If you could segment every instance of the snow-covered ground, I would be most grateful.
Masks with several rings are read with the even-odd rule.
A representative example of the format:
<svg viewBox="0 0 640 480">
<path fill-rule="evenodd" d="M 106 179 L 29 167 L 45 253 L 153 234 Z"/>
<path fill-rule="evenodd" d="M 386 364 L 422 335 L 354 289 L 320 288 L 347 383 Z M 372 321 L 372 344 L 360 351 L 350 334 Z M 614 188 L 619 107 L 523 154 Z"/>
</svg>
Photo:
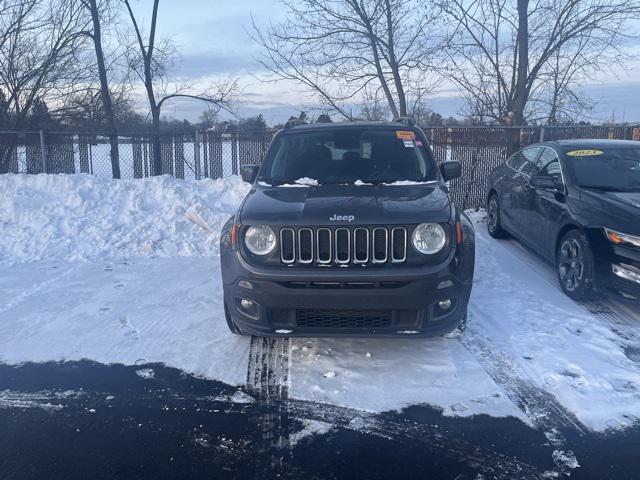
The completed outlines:
<svg viewBox="0 0 640 480">
<path fill-rule="evenodd" d="M 0 176 L 0 362 L 12 363 L 89 359 L 105 363 L 143 364 L 159 362 L 202 376 L 241 386 L 246 381 L 250 339 L 228 334 L 224 319 L 217 250 L 219 228 L 235 209 L 248 187 L 237 178 L 215 181 L 182 181 L 165 177 L 134 181 L 113 181 L 86 176 Z M 494 241 L 486 235 L 481 212 L 472 214 L 477 229 L 477 270 L 470 308 L 470 328 L 463 339 L 295 339 L 290 346 L 289 396 L 372 411 L 385 411 L 422 403 L 441 408 L 446 415 L 473 415 L 514 416 L 533 424 L 548 400 L 573 415 L 584 427 L 598 431 L 626 426 L 640 419 L 640 307 L 626 303 L 627 324 L 620 324 L 566 298 L 556 285 L 552 269 L 513 241 Z"/>
</svg>

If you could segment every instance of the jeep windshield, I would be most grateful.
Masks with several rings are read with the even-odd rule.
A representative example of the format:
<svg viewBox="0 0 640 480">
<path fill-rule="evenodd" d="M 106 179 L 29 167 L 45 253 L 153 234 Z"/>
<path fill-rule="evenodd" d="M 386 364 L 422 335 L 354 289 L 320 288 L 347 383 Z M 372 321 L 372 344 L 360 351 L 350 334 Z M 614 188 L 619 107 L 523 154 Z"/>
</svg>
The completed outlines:
<svg viewBox="0 0 640 480">
<path fill-rule="evenodd" d="M 258 181 L 272 185 L 293 184 L 345 184 L 359 181 L 374 184 L 408 181 L 413 182 L 427 182 L 436 180 L 436 165 L 429 151 L 413 131 L 407 129 L 353 128 L 335 129 L 317 131 L 295 131 L 283 133 L 275 140 L 266 157 Z"/>
<path fill-rule="evenodd" d="M 588 149 L 572 149 L 565 154 L 565 162 L 576 183 L 580 187 L 604 191 L 621 192 L 635 192 L 640 191 L 640 148 L 632 147 L 617 147 L 611 148 L 607 147 L 601 148 L 596 147 Z"/>
</svg>

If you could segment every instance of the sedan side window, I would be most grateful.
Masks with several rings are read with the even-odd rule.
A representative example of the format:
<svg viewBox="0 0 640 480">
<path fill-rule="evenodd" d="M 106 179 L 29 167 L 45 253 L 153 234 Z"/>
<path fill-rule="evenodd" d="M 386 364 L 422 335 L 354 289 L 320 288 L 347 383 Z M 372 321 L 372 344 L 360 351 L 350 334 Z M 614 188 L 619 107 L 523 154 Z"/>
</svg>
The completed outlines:
<svg viewBox="0 0 640 480">
<path fill-rule="evenodd" d="M 515 170 L 519 170 L 526 160 L 521 150 L 510 157 L 507 161 L 507 165 Z"/>
<path fill-rule="evenodd" d="M 539 160 L 542 167 L 538 175 L 541 176 L 551 177 L 558 182 L 562 182 L 562 177 L 561 168 L 558 157 L 555 151 L 549 148 L 545 148 L 540 156 Z"/>
<path fill-rule="evenodd" d="M 541 176 L 550 177 L 557 181 L 557 182 L 561 182 L 562 180 L 561 170 L 559 161 L 557 158 L 544 165 L 538 175 Z"/>
<path fill-rule="evenodd" d="M 521 172 L 529 176 L 533 176 L 537 175 L 540 170 L 542 166 L 538 157 L 540 153 L 541 147 L 531 147 L 523 149 L 522 153 L 526 160 L 526 161 L 521 168 Z"/>
</svg>

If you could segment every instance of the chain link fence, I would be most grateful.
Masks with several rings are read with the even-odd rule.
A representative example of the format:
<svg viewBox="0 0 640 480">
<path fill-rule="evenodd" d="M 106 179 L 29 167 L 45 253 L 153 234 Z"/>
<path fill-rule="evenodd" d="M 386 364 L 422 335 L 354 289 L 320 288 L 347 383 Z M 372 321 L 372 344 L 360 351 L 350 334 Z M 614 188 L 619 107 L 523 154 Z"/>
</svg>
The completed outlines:
<svg viewBox="0 0 640 480">
<path fill-rule="evenodd" d="M 188 133 L 160 134 L 117 134 L 121 179 L 143 178 L 153 175 L 156 160 L 160 162 L 162 173 L 185 179 L 220 178 L 238 174 L 242 165 L 261 163 L 275 130 L 265 130 L 257 132 L 231 132 L 197 131 Z M 462 162 L 463 176 L 450 184 L 455 201 L 466 208 L 484 205 L 488 174 L 520 147 L 541 141 L 584 138 L 640 140 L 640 126 L 555 126 L 551 127 L 430 127 L 423 128 L 438 162 L 453 160 Z M 0 132 L 0 173 L 6 172 L 36 174 L 41 173 L 85 173 L 103 177 L 112 177 L 109 135 L 100 134 L 40 132 Z M 154 155 L 157 148 L 160 155 Z"/>
<path fill-rule="evenodd" d="M 485 206 L 489 175 L 493 169 L 505 162 L 510 155 L 522 147 L 538 142 L 568 139 L 612 139 L 640 141 L 640 127 L 634 126 L 557 126 L 535 127 L 483 127 L 439 127 L 423 129 L 431 145 L 435 157 L 438 162 L 449 161 L 458 161 L 462 163 L 462 177 L 451 182 L 451 191 L 453 199 L 464 208 Z"/>
<path fill-rule="evenodd" d="M 238 174 L 242 165 L 260 163 L 273 136 L 274 131 L 220 133 L 206 131 L 200 132 L 169 134 L 118 134 L 118 149 L 121 178 L 126 179 L 149 177 L 154 174 L 155 149 L 158 149 L 162 173 L 185 179 L 220 178 Z M 108 135 L 47 132 L 0 132 L 0 173 L 5 172 L 34 174 L 43 173 L 86 173 L 103 177 L 112 177 L 110 139 Z"/>
</svg>

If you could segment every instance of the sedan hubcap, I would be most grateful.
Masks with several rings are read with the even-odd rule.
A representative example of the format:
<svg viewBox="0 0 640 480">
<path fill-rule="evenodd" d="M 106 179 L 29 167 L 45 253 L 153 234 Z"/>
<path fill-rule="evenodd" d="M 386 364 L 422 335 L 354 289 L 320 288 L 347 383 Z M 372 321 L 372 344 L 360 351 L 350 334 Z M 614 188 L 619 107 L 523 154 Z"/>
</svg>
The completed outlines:
<svg viewBox="0 0 640 480">
<path fill-rule="evenodd" d="M 564 241 L 561 245 L 559 259 L 559 272 L 560 280 L 568 291 L 575 291 L 580 285 L 583 279 L 584 273 L 584 261 L 582 249 L 580 244 L 577 240 L 572 238 Z"/>
</svg>

